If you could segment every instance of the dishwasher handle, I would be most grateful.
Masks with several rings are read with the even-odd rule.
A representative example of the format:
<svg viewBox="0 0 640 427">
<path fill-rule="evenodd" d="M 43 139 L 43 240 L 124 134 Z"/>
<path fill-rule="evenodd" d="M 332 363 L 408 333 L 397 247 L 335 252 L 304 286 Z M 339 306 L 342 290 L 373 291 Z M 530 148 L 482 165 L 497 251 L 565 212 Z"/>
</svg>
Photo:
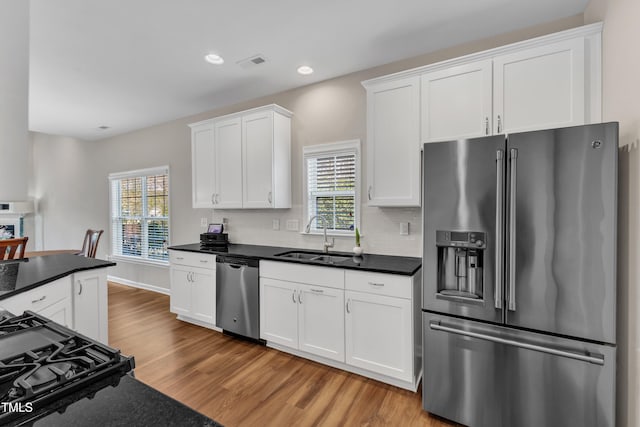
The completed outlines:
<svg viewBox="0 0 640 427">
<path fill-rule="evenodd" d="M 231 256 L 222 256 L 218 255 L 216 258 L 216 264 L 225 264 L 235 269 L 248 266 L 249 267 L 259 267 L 259 260 L 250 258 L 237 257 Z"/>
</svg>

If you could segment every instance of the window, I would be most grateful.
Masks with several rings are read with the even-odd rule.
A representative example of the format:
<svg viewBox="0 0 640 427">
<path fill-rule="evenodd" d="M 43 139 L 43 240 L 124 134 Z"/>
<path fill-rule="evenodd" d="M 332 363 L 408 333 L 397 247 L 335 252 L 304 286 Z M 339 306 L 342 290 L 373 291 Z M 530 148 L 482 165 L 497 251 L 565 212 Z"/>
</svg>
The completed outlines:
<svg viewBox="0 0 640 427">
<path fill-rule="evenodd" d="M 305 216 L 304 223 L 308 224 L 311 220 L 310 232 L 315 233 L 322 232 L 325 224 L 328 232 L 337 235 L 353 235 L 359 222 L 359 199 L 358 195 L 359 183 L 359 162 L 360 140 L 356 140 L 304 147 L 303 152 L 306 182 L 305 207 Z"/>
<path fill-rule="evenodd" d="M 169 171 L 167 166 L 163 167 L 127 172 L 110 174 L 111 217 L 112 255 L 133 259 L 164 263 L 168 262 L 169 220 Z"/>
</svg>

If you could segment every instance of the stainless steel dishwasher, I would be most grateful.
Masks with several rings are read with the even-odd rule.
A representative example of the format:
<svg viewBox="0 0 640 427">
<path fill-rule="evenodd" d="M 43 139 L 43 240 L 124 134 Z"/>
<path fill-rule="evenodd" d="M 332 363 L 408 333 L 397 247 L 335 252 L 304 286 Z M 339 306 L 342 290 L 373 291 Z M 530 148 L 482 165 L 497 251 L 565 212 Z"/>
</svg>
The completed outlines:
<svg viewBox="0 0 640 427">
<path fill-rule="evenodd" d="M 216 263 L 216 325 L 223 330 L 254 339 L 260 339 L 259 323 L 260 319 L 259 306 L 259 260 L 238 257 L 218 255 Z"/>
</svg>

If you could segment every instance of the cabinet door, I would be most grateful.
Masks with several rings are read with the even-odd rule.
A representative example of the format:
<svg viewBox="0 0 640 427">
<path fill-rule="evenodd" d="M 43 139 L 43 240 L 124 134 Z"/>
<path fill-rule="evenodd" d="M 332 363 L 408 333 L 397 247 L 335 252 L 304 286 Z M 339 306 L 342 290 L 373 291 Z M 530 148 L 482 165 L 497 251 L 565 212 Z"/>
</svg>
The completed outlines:
<svg viewBox="0 0 640 427">
<path fill-rule="evenodd" d="M 72 307 L 70 298 L 66 298 L 55 303 L 41 310 L 37 311 L 37 313 L 51 320 L 64 326 L 72 329 L 73 320 L 72 311 Z"/>
<path fill-rule="evenodd" d="M 304 351 L 341 362 L 345 362 L 344 343 L 344 291 L 336 289 L 300 284 L 298 293 L 299 311 L 299 350 Z"/>
<path fill-rule="evenodd" d="M 241 119 L 238 117 L 232 119 L 216 122 L 214 126 L 215 132 L 214 136 L 215 146 L 215 172 L 216 186 L 214 200 L 214 208 L 242 208 L 242 138 Z"/>
<path fill-rule="evenodd" d="M 293 283 L 277 280 L 265 278 L 260 278 L 260 337 L 268 341 L 293 348 L 298 348 L 298 311 L 297 286 Z"/>
<path fill-rule="evenodd" d="M 346 305 L 345 327 L 346 337 L 346 363 L 375 372 L 406 381 L 411 381 L 413 377 L 412 366 L 413 356 L 411 310 L 411 300 L 357 292 L 345 291 Z"/>
<path fill-rule="evenodd" d="M 74 318 L 74 330 L 89 337 L 104 343 L 108 343 L 108 318 L 107 295 L 106 272 L 98 270 L 89 270 L 91 271 L 80 273 L 75 273 L 73 283 L 73 293 L 72 297 Z"/>
<path fill-rule="evenodd" d="M 193 268 L 190 275 L 191 287 L 191 308 L 189 316 L 193 318 L 214 325 L 216 320 L 215 313 L 216 302 L 215 304 L 216 286 L 215 270 L 204 269 L 200 268 Z"/>
<path fill-rule="evenodd" d="M 203 124 L 192 127 L 192 140 L 191 144 L 192 154 L 192 200 L 193 208 L 209 208 L 213 207 L 213 196 L 215 189 L 214 162 L 214 132 L 212 124 Z"/>
<path fill-rule="evenodd" d="M 192 269 L 178 265 L 170 267 L 170 283 L 171 287 L 170 304 L 170 311 L 179 315 L 189 315 L 191 310 L 191 283 Z"/>
<path fill-rule="evenodd" d="M 530 49 L 494 58 L 494 125 L 497 133 L 510 133 L 538 129 L 542 129 L 581 125 L 585 123 L 585 63 L 584 40 L 579 38 Z"/>
<path fill-rule="evenodd" d="M 247 115 L 242 118 L 243 176 L 243 208 L 268 208 L 272 207 L 273 136 L 273 112 L 268 111 Z"/>
<path fill-rule="evenodd" d="M 492 102 L 492 60 L 485 60 L 424 74 L 421 78 L 422 104 L 422 142 L 443 141 L 464 138 L 477 137 L 491 134 Z"/>
<path fill-rule="evenodd" d="M 367 159 L 368 177 L 367 197 L 369 206 L 420 206 L 420 112 L 420 78 L 417 76 L 369 86 L 367 90 Z"/>
</svg>

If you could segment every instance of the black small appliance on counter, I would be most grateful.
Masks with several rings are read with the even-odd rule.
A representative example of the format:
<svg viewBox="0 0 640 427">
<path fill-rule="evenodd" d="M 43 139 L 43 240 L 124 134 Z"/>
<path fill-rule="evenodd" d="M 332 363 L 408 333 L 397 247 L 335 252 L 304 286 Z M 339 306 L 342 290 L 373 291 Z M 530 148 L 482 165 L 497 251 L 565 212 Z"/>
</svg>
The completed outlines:
<svg viewBox="0 0 640 427">
<path fill-rule="evenodd" d="M 209 224 L 208 231 L 200 234 L 200 242 L 202 247 L 210 249 L 226 249 L 228 245 L 228 234 L 223 232 L 224 227 L 223 224 Z"/>
</svg>

